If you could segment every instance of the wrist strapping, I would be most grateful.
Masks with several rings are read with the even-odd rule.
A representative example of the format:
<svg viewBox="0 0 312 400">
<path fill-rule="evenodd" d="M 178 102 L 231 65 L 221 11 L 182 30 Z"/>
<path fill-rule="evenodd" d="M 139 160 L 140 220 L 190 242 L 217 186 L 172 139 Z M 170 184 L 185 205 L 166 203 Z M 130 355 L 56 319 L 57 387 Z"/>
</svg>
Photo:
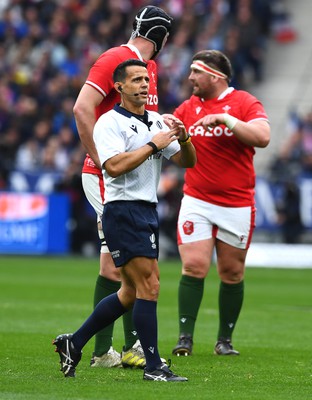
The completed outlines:
<svg viewBox="0 0 312 400">
<path fill-rule="evenodd" d="M 151 142 L 145 143 L 150 146 L 151 146 L 153 150 L 152 154 L 154 154 L 158 153 L 159 150 L 157 146 L 154 142 L 150 141 Z"/>
<path fill-rule="evenodd" d="M 233 129 L 238 121 L 238 119 L 237 118 L 232 116 L 228 114 L 225 114 L 224 116 L 224 120 L 227 127 L 231 130 L 233 130 Z"/>
<path fill-rule="evenodd" d="M 178 139 L 179 144 L 183 146 L 184 145 L 186 145 L 191 142 L 191 136 L 188 134 L 186 139 L 182 140 Z"/>
</svg>

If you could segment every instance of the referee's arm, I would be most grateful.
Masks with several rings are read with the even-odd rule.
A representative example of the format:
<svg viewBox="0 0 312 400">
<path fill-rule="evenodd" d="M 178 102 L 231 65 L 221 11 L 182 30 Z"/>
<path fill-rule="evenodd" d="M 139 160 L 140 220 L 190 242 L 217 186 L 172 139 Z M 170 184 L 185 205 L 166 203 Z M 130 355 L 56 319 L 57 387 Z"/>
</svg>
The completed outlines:
<svg viewBox="0 0 312 400">
<path fill-rule="evenodd" d="M 126 152 L 120 153 L 112 157 L 105 161 L 103 167 L 106 171 L 111 177 L 115 178 L 129 172 L 133 170 L 143 163 L 153 152 L 153 148 L 146 144 L 138 149 L 130 152 Z"/>
</svg>

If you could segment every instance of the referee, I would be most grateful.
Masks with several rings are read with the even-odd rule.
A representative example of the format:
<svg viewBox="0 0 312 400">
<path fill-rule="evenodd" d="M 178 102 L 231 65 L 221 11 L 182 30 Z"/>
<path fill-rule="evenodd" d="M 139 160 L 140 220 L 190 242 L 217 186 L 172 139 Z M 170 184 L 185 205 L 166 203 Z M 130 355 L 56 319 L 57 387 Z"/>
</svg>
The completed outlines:
<svg viewBox="0 0 312 400">
<path fill-rule="evenodd" d="M 148 99 L 149 77 L 145 62 L 135 59 L 130 59 L 118 65 L 113 76 L 115 89 L 121 94 L 121 103 L 99 118 L 94 127 L 94 140 L 103 170 L 105 186 L 105 199 L 103 217 L 104 234 L 116 267 L 120 269 L 122 285 L 119 291 L 103 299 L 96 307 L 91 315 L 75 333 L 59 335 L 54 341 L 56 351 L 60 354 L 62 369 L 65 376 L 75 376 L 75 369 L 81 357 L 81 350 L 94 334 L 117 319 L 133 306 L 133 318 L 146 359 L 146 365 L 142 379 L 157 381 L 187 381 L 187 378 L 174 374 L 160 358 L 158 350 L 157 325 L 157 302 L 159 291 L 159 270 L 158 266 L 159 242 L 159 227 L 157 209 L 157 191 L 163 157 L 170 159 L 180 166 L 190 168 L 196 164 L 196 152 L 182 122 L 176 118 L 170 121 L 171 129 L 167 127 L 162 117 L 156 112 L 144 110 Z"/>
</svg>

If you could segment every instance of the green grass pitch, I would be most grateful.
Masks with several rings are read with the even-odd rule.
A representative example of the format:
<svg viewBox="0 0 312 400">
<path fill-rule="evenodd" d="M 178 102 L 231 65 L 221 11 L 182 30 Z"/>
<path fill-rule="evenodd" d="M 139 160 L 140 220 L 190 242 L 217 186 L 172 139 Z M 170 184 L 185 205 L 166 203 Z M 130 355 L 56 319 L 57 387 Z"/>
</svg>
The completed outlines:
<svg viewBox="0 0 312 400">
<path fill-rule="evenodd" d="M 59 369 L 59 358 L 51 343 L 53 338 L 60 333 L 71 332 L 78 328 L 92 310 L 93 289 L 98 271 L 98 260 L 77 258 L 11 257 L 1 256 L 0 264 L 0 400 L 93 400 L 164 399 L 265 400 L 275 399 L 284 400 L 298 399 L 303 400 L 312 399 L 312 294 L 312 269 L 303 270 L 255 268 L 247 268 L 245 280 L 245 295 L 244 306 L 233 339 L 235 346 L 242 354 L 237 357 L 220 357 L 213 355 L 218 320 L 217 303 L 218 280 L 216 271 L 213 267 L 206 281 L 204 297 L 197 323 L 194 340 L 194 355 L 190 357 L 171 357 L 171 351 L 176 342 L 178 333 L 177 310 L 177 291 L 180 272 L 180 261 L 160 262 L 161 276 L 161 289 L 158 307 L 159 335 L 159 346 L 162 357 L 172 358 L 172 370 L 189 378 L 189 382 L 180 383 L 147 382 L 142 380 L 142 370 L 106 369 L 91 369 L 89 363 L 93 347 L 93 339 L 85 346 L 75 379 L 64 379 Z M 120 351 L 123 343 L 122 322 L 117 320 L 114 335 L 114 347 Z"/>
</svg>

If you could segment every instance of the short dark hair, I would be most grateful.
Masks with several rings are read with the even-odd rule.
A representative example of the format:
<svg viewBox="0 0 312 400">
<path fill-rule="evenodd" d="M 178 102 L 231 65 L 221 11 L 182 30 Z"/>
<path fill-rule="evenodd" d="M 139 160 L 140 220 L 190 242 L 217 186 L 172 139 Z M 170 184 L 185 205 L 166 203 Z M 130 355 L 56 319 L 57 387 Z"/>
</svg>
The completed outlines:
<svg viewBox="0 0 312 400">
<path fill-rule="evenodd" d="M 126 68 L 130 66 L 141 66 L 146 68 L 147 66 L 148 65 L 144 62 L 138 59 L 129 59 L 119 64 L 116 68 L 113 73 L 113 78 L 114 82 L 124 82 L 125 79 L 127 75 Z"/>
<path fill-rule="evenodd" d="M 218 50 L 203 50 L 198 52 L 193 56 L 192 60 L 193 62 L 197 60 L 199 60 L 221 72 L 227 76 L 227 82 L 229 83 L 230 82 L 232 78 L 233 72 L 230 60 L 228 58 L 225 54 Z"/>
</svg>

